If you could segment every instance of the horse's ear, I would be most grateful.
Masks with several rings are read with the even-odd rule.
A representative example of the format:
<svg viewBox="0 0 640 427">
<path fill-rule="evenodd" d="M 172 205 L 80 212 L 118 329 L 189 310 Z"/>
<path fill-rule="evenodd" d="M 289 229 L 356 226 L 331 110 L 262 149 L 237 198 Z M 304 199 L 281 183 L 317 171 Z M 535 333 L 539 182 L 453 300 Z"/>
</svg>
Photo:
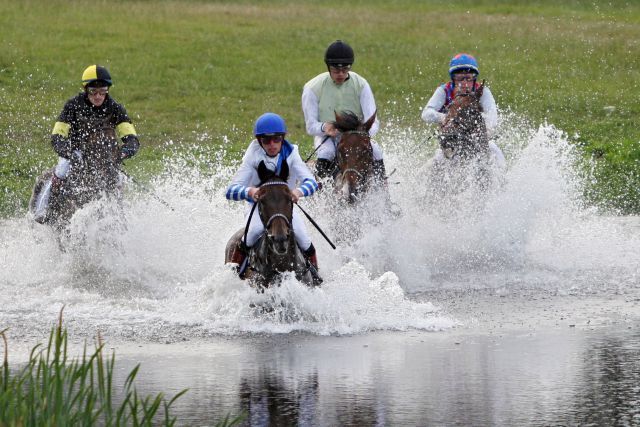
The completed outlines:
<svg viewBox="0 0 640 427">
<path fill-rule="evenodd" d="M 371 117 L 366 121 L 364 125 L 366 130 L 369 131 L 375 121 L 377 112 L 377 110 L 375 110 Z"/>
<path fill-rule="evenodd" d="M 258 166 L 258 175 L 261 183 L 265 182 L 268 179 L 274 174 L 273 171 L 269 170 L 266 166 L 264 162 L 265 161 L 261 161 Z"/>
<path fill-rule="evenodd" d="M 289 176 L 289 167 L 287 162 L 286 159 L 282 159 L 281 167 L 280 168 L 280 172 L 278 176 L 285 181 L 287 181 Z"/>
</svg>

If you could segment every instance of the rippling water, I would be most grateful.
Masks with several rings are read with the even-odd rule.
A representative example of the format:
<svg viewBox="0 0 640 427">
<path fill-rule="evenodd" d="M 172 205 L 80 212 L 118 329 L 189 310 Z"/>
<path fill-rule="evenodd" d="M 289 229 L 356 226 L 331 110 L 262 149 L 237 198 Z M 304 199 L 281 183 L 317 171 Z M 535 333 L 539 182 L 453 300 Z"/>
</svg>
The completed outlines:
<svg viewBox="0 0 640 427">
<path fill-rule="evenodd" d="M 382 132 L 388 171 L 397 169 L 390 179 L 391 198 L 403 214 L 398 219 L 382 215 L 382 198 L 374 196 L 354 212 L 338 208 L 327 191 L 301 203 L 339 246 L 335 252 L 309 224 L 326 283 L 319 289 L 308 289 L 289 276 L 280 288 L 258 295 L 223 265 L 225 243 L 234 231 L 242 226 L 244 205 L 225 201 L 223 191 L 234 169 L 210 158 L 173 159 L 167 163 L 168 172 L 153 183 L 154 192 L 174 207 L 173 212 L 146 193 L 130 193 L 121 212 L 97 202 L 73 217 L 68 251 L 62 253 L 50 231 L 24 216 L 1 221 L 0 328 L 9 327 L 9 341 L 29 345 L 43 341 L 64 304 L 65 323 L 73 340 L 92 338 L 99 330 L 108 342 L 126 345 L 169 343 L 218 343 L 246 368 L 257 362 L 280 363 L 278 358 L 297 353 L 291 344 L 321 355 L 309 372 L 291 366 L 293 380 L 281 369 L 256 366 L 237 371 L 238 378 L 206 377 L 226 390 L 226 381 L 246 391 L 292 380 L 297 385 L 283 387 L 300 399 L 301 387 L 308 383 L 315 410 L 352 414 L 352 421 L 326 415 L 311 417 L 321 424 L 357 424 L 361 415 L 367 424 L 380 418 L 394 424 L 428 424 L 446 419 L 417 416 L 438 397 L 432 383 L 442 386 L 457 373 L 469 375 L 483 363 L 502 363 L 495 354 L 485 361 L 476 360 L 492 342 L 485 336 L 500 330 L 554 331 L 556 327 L 579 328 L 630 323 L 637 326 L 640 279 L 640 219 L 601 216 L 580 204 L 580 184 L 584 178 L 575 171 L 576 154 L 562 133 L 548 125 L 535 129 L 508 123 L 498 143 L 505 151 L 510 164 L 502 188 L 482 200 L 464 193 L 453 203 L 434 205 L 427 196 L 426 165 L 434 150 L 417 133 L 407 130 Z M 500 384 L 501 367 L 493 366 L 477 377 L 451 383 L 468 390 L 468 394 L 453 393 L 445 411 L 463 407 L 464 414 L 480 414 L 481 425 L 535 419 L 536 409 L 531 407 L 531 418 L 494 419 L 500 399 L 476 400 L 484 388 L 497 395 L 512 393 L 513 383 Z M 554 343 L 552 334 L 532 345 L 541 351 L 537 357 L 511 350 L 510 375 L 524 373 L 550 351 L 572 352 L 571 337 L 561 334 L 562 343 Z M 423 340 L 437 347 L 463 331 L 486 337 L 471 339 L 467 357 L 456 347 L 434 353 L 439 362 L 432 361 Z M 595 341 L 607 352 L 606 332 L 583 335 L 575 357 L 588 357 Z M 166 362 L 175 370 L 199 357 L 199 363 L 218 363 L 205 358 L 196 347 Z M 611 351 L 626 359 L 638 349 L 636 336 Z M 273 342 L 280 344 L 274 359 L 251 359 L 244 351 L 266 354 Z M 339 402 L 355 405 L 362 400 L 373 414 L 346 411 Z M 414 351 L 429 365 L 451 371 L 424 373 L 420 362 L 411 358 Z M 589 385 L 575 387 L 595 400 L 601 391 L 590 392 L 591 379 L 581 376 Z M 515 337 L 498 345 L 528 345 L 527 340 Z M 267 313 L 254 309 L 255 304 L 269 304 L 277 309 Z M 418 386 L 425 406 L 409 397 Z M 360 357 L 369 361 L 362 366 L 368 373 L 362 378 L 358 375 Z M 453 415 L 450 421 L 473 424 L 473 419 Z M 360 348 L 371 336 L 377 351 Z M 411 371 L 421 372 L 419 384 L 411 384 Z M 414 416 L 405 419 L 398 416 L 409 405 Z M 323 346 L 340 348 L 338 353 L 322 353 Z M 541 387 L 536 378 L 530 377 L 527 387 Z M 232 392 L 235 397 L 215 396 L 236 402 L 242 392 Z M 631 369 L 637 380 L 638 363 L 630 361 Z M 336 398 L 332 404 L 325 401 L 327 390 Z M 566 411 L 567 418 L 542 418 L 546 420 L 573 420 Z M 627 393 L 637 401 L 637 387 Z M 223 401 L 220 407 L 234 409 L 234 405 Z M 535 403 L 544 413 L 545 401 Z M 359 232 L 353 232 L 353 223 L 360 223 Z M 337 392 L 325 383 L 336 383 Z M 192 370 L 186 377 L 198 378 Z"/>
</svg>

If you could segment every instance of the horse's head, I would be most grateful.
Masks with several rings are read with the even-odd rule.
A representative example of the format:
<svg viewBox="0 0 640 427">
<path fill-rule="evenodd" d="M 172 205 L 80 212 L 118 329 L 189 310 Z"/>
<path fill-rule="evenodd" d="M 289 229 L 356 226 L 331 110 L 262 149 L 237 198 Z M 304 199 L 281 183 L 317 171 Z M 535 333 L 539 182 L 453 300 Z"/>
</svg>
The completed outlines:
<svg viewBox="0 0 640 427">
<path fill-rule="evenodd" d="M 440 144 L 446 157 L 453 157 L 455 154 L 463 157 L 470 157 L 476 154 L 482 150 L 488 148 L 488 142 L 485 124 L 482 115 L 482 107 L 480 102 L 483 92 L 485 81 L 470 92 L 456 94 L 448 108 L 447 115 L 441 128 L 440 140 Z"/>
<path fill-rule="evenodd" d="M 287 163 L 283 160 L 280 173 L 276 174 L 268 169 L 262 161 L 258 168 L 258 172 L 261 182 L 260 187 L 256 195 L 260 217 L 265 227 L 267 244 L 269 249 L 277 255 L 282 256 L 287 255 L 291 249 L 290 244 L 293 240 L 291 220 L 292 222 L 293 208 L 292 193 L 288 186 L 287 181 L 289 171 Z"/>
<path fill-rule="evenodd" d="M 335 126 L 341 133 L 341 138 L 336 150 L 336 156 L 339 172 L 336 178 L 336 189 L 351 203 L 355 202 L 359 193 L 366 189 L 373 172 L 373 154 L 370 140 L 369 131 L 375 120 L 376 112 L 364 123 L 360 121 L 357 115 L 349 111 L 335 113 L 336 121 L 334 122 Z"/>
</svg>

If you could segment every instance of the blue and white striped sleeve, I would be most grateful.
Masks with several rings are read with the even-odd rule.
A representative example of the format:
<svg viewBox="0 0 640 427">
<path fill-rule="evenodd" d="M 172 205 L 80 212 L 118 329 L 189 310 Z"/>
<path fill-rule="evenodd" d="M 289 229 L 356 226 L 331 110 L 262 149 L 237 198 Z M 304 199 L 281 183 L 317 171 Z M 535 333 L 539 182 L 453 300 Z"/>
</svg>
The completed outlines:
<svg viewBox="0 0 640 427">
<path fill-rule="evenodd" d="M 227 189 L 226 194 L 226 198 L 229 200 L 239 201 L 248 199 L 248 187 L 238 184 L 231 184 Z"/>
<path fill-rule="evenodd" d="M 306 197 L 310 196 L 318 190 L 318 185 L 315 179 L 309 178 L 305 178 L 298 189 L 301 191 L 305 198 Z"/>
</svg>

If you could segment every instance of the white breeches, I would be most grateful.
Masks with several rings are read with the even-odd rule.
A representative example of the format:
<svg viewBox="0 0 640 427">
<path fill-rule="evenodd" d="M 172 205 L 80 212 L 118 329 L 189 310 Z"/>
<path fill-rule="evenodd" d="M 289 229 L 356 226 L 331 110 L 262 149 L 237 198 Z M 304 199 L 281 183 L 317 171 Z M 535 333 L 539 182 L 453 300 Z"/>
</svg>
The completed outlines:
<svg viewBox="0 0 640 427">
<path fill-rule="evenodd" d="M 71 161 L 68 159 L 61 157 L 59 157 L 58 162 L 55 168 L 54 172 L 55 174 L 58 178 L 63 179 L 67 177 L 70 171 L 71 165 Z"/>
<path fill-rule="evenodd" d="M 320 148 L 316 151 L 317 157 L 319 159 L 335 160 L 336 152 L 336 148 L 338 143 L 340 139 L 340 134 L 335 138 L 329 138 L 323 143 L 326 136 L 318 136 L 314 137 L 314 148 L 316 148 L 321 144 Z M 371 140 L 372 151 L 374 160 L 383 160 L 383 153 L 381 148 L 375 141 Z"/>
<path fill-rule="evenodd" d="M 306 226 L 303 220 L 300 216 L 298 210 L 294 209 L 292 217 L 292 226 L 296 242 L 303 251 L 308 250 L 312 243 L 307 231 Z M 263 233 L 265 229 L 258 212 L 257 207 L 252 217 L 247 234 L 247 241 L 245 242 L 248 247 L 252 247 Z M 245 224 L 252 207 L 250 204 L 245 214 Z"/>
<path fill-rule="evenodd" d="M 489 146 L 492 158 L 498 168 L 503 170 L 506 169 L 506 161 L 503 153 L 501 150 L 494 142 L 490 141 Z M 447 160 L 444 155 L 442 149 L 437 149 L 435 156 L 433 158 L 433 162 L 436 164 L 441 163 Z"/>
</svg>

